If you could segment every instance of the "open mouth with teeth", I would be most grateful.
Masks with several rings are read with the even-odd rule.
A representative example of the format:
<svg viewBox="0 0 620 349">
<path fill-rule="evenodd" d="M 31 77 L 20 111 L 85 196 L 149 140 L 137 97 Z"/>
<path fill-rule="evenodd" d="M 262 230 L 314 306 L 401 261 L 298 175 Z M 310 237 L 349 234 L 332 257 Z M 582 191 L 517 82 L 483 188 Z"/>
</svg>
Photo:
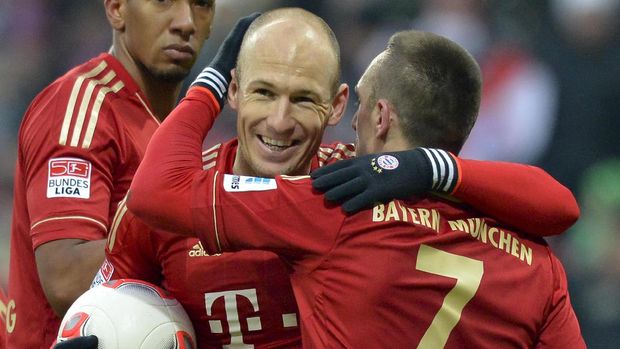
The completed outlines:
<svg viewBox="0 0 620 349">
<path fill-rule="evenodd" d="M 273 151 L 283 151 L 287 149 L 300 143 L 300 141 L 296 140 L 278 140 L 272 139 L 268 137 L 259 135 L 258 137 L 261 142 L 268 148 Z"/>
</svg>

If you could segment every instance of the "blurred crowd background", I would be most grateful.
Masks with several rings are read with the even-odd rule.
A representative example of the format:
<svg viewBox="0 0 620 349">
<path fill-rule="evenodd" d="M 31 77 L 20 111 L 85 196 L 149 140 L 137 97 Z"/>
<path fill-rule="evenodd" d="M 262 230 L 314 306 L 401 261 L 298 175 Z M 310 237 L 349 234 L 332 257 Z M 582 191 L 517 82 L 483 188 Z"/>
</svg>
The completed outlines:
<svg viewBox="0 0 620 349">
<path fill-rule="evenodd" d="M 479 119 L 461 155 L 468 158 L 514 161 L 541 166 L 573 191 L 581 204 L 581 219 L 569 232 L 548 240 L 564 263 L 569 278 L 572 301 L 581 323 L 583 333 L 590 348 L 616 348 L 620 346 L 620 241 L 615 240 L 620 232 L 620 79 L 619 0 L 334 0 L 217 0 L 214 28 L 192 76 L 210 60 L 222 39 L 240 16 L 283 6 L 299 6 L 318 14 L 334 29 L 342 48 L 343 80 L 353 86 L 372 58 L 382 50 L 392 32 L 411 28 L 430 31 L 446 36 L 466 47 L 480 63 L 484 77 L 484 91 Z M 0 5 L 0 209 L 0 287 L 7 284 L 12 192 L 17 133 L 21 118 L 29 103 L 40 90 L 67 70 L 109 48 L 111 43 L 111 31 L 105 17 L 101 0 L 1 0 Z M 226 109 L 205 142 L 206 146 L 231 138 L 235 133 L 235 116 Z M 328 129 L 326 141 L 354 139 L 350 125 L 353 109 L 352 102 L 341 125 Z"/>
</svg>

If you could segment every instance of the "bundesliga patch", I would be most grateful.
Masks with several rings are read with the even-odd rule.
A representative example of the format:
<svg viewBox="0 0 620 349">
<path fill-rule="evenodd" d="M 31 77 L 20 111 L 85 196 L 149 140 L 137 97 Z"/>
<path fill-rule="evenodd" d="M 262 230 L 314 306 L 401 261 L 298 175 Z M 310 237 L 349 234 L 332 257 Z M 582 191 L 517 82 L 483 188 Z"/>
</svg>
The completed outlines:
<svg viewBox="0 0 620 349">
<path fill-rule="evenodd" d="M 261 191 L 277 189 L 277 184 L 275 179 L 270 178 L 266 178 L 243 176 L 234 175 L 226 174 L 223 181 L 224 189 L 228 192 L 238 192 L 257 191 Z"/>
<path fill-rule="evenodd" d="M 90 197 L 91 162 L 77 158 L 54 158 L 49 160 L 48 167 L 47 198 L 54 198 L 61 197 L 89 199 Z"/>
</svg>

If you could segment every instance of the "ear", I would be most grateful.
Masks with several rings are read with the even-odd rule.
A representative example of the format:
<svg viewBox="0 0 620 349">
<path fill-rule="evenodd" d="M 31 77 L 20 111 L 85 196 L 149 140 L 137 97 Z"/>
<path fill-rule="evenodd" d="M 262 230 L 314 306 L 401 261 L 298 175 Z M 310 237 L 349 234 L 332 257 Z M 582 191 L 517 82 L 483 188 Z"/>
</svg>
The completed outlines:
<svg viewBox="0 0 620 349">
<path fill-rule="evenodd" d="M 377 138 L 385 140 L 391 125 L 392 113 L 393 109 L 391 105 L 387 100 L 383 99 L 379 99 L 376 104 L 376 109 L 378 110 L 375 128 Z"/>
<path fill-rule="evenodd" d="M 104 0 L 104 5 L 106 16 L 112 28 L 119 31 L 123 31 L 125 27 L 125 22 L 124 15 L 126 8 L 127 3 L 123 0 Z"/>
<path fill-rule="evenodd" d="M 334 126 L 332 125 L 337 125 L 340 121 L 345 112 L 349 97 L 349 86 L 343 83 L 339 87 L 335 97 L 332 103 L 332 114 L 327 121 L 327 125 Z"/>
<path fill-rule="evenodd" d="M 238 97 L 237 95 L 239 91 L 239 85 L 236 72 L 236 69 L 232 69 L 234 70 L 231 70 L 231 77 L 232 75 L 231 81 L 229 85 L 227 97 L 227 100 L 230 107 L 234 110 L 238 110 Z"/>
</svg>

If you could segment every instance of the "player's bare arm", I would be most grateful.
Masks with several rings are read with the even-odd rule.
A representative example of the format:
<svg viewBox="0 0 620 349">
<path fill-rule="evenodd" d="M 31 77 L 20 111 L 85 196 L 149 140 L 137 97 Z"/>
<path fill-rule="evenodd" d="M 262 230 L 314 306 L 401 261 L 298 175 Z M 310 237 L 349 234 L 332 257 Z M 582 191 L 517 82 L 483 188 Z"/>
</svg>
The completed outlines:
<svg viewBox="0 0 620 349">
<path fill-rule="evenodd" d="M 57 315 L 62 316 L 77 297 L 88 288 L 94 276 L 103 262 L 104 256 L 105 239 L 90 241 L 75 239 L 62 239 L 48 242 L 40 246 L 35 250 L 35 254 L 40 280 L 44 291 L 50 304 Z"/>
</svg>

